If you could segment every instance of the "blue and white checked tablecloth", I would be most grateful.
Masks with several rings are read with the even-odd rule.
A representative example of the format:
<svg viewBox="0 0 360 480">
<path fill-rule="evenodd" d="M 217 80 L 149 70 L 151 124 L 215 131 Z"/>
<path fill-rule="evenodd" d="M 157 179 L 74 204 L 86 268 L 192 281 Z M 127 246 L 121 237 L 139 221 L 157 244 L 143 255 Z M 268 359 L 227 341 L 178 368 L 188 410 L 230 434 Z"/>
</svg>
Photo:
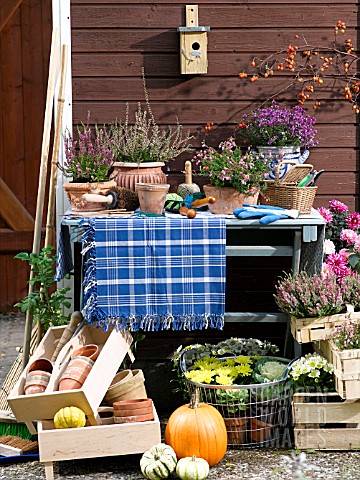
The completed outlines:
<svg viewBox="0 0 360 480">
<path fill-rule="evenodd" d="M 224 322 L 226 267 L 226 233 L 225 220 L 221 218 L 197 218 L 193 219 L 179 218 L 154 217 L 134 218 L 87 218 L 84 223 L 83 251 L 88 257 L 85 267 L 83 314 L 87 322 L 106 329 L 110 325 L 116 325 L 119 329 L 142 330 L 182 329 L 194 330 L 208 327 L 222 329 Z"/>
</svg>

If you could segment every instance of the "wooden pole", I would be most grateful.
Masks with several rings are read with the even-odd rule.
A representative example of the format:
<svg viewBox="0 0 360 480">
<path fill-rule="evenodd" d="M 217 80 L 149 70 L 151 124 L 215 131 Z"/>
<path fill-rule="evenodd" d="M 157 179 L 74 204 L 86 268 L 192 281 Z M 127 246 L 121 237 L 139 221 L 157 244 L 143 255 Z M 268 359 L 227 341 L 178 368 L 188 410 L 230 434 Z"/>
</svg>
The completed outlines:
<svg viewBox="0 0 360 480">
<path fill-rule="evenodd" d="M 52 34 L 52 38 L 50 60 L 48 81 L 45 113 L 40 167 L 35 219 L 32 253 L 38 254 L 40 250 L 41 235 L 44 201 L 46 185 L 48 161 L 51 128 L 53 107 L 53 101 L 59 61 L 58 49 L 59 35 L 59 30 L 55 29 Z M 32 330 L 33 316 L 29 309 L 26 313 L 26 317 L 24 337 L 22 365 L 24 370 L 29 358 L 31 331 Z M 30 273 L 28 292 L 29 296 L 34 290 L 34 286 L 31 282 L 34 276 L 32 269 Z"/>
</svg>

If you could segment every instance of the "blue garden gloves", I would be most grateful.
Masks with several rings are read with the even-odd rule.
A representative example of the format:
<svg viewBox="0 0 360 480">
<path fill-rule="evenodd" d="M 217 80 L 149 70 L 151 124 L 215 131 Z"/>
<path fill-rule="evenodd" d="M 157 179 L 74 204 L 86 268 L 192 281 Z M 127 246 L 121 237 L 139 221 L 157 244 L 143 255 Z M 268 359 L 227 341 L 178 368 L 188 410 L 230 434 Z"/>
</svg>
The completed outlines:
<svg viewBox="0 0 360 480">
<path fill-rule="evenodd" d="M 233 213 L 237 218 L 245 220 L 246 219 L 259 219 L 259 223 L 266 225 L 280 219 L 297 218 L 299 217 L 300 213 L 298 210 L 287 210 L 280 207 L 271 206 L 267 205 L 262 205 L 250 204 L 244 203 L 242 207 L 235 209 Z"/>
</svg>

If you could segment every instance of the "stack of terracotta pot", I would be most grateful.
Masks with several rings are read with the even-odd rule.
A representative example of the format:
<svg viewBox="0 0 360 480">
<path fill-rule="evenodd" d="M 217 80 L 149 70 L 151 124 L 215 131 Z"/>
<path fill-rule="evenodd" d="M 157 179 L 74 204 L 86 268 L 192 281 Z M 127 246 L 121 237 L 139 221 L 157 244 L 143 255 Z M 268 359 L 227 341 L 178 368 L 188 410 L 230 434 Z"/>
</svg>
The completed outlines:
<svg viewBox="0 0 360 480">
<path fill-rule="evenodd" d="M 59 383 L 59 391 L 77 389 L 81 388 L 100 353 L 99 347 L 93 344 L 89 344 L 78 349 L 71 355 L 71 359 L 67 367 L 61 377 Z"/>
<path fill-rule="evenodd" d="M 114 402 L 113 406 L 114 412 L 114 422 L 119 424 L 120 423 L 126 423 L 139 422 L 150 421 L 154 419 L 153 404 L 152 400 L 148 398 L 144 399 L 126 400 Z"/>
</svg>

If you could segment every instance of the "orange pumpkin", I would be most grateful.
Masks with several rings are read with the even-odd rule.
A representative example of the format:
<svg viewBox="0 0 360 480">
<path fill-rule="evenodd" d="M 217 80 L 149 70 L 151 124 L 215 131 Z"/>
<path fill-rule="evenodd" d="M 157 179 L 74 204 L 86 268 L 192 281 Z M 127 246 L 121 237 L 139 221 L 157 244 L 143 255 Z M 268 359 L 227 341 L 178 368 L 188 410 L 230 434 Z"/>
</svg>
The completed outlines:
<svg viewBox="0 0 360 480">
<path fill-rule="evenodd" d="M 171 446 L 174 450 L 178 459 L 182 458 L 195 456 L 205 459 L 211 467 L 222 460 L 227 450 L 227 434 L 225 424 L 223 418 L 219 412 L 213 407 L 204 403 L 199 403 L 198 394 L 193 396 L 190 403 L 182 406 L 175 410 L 171 415 L 166 426 L 165 433 L 165 443 Z"/>
</svg>

